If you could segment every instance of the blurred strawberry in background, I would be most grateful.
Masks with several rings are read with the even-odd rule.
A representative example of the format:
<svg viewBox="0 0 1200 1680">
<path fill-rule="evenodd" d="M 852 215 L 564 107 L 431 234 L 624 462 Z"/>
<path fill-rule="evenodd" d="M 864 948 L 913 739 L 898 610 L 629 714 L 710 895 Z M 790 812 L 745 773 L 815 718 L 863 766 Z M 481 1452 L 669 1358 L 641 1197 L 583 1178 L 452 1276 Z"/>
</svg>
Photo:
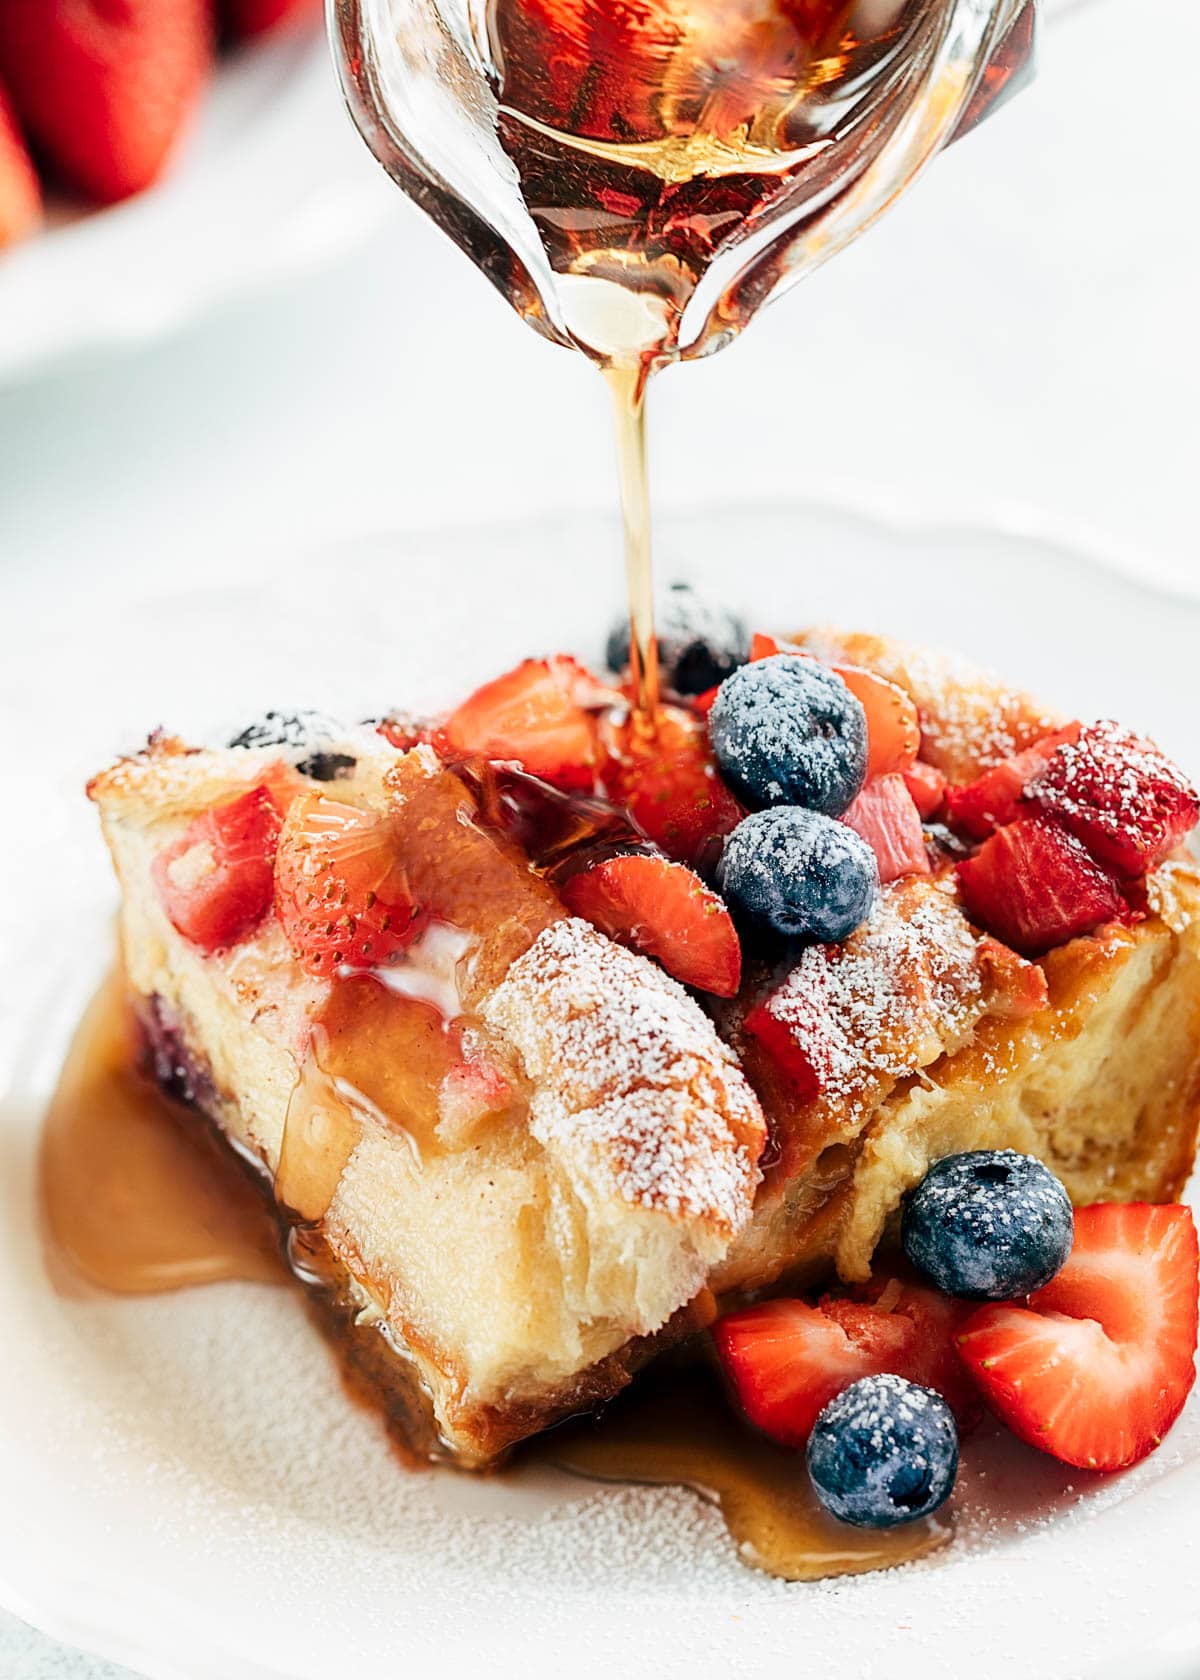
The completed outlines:
<svg viewBox="0 0 1200 1680">
<path fill-rule="evenodd" d="M 264 36 L 277 28 L 320 15 L 320 0 L 0 0 L 0 249 L 31 231 L 39 223 L 41 195 L 31 155 L 47 179 L 96 205 L 114 204 L 149 187 L 167 171 L 217 62 L 217 44 Z"/>
</svg>

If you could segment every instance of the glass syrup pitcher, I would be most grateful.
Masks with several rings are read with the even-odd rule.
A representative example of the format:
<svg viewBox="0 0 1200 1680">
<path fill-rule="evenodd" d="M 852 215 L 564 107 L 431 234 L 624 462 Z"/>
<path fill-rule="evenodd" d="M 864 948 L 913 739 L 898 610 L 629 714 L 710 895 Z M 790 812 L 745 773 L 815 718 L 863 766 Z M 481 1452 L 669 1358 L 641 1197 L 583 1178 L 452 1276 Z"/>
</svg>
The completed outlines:
<svg viewBox="0 0 1200 1680">
<path fill-rule="evenodd" d="M 643 405 L 647 375 L 666 364 L 710 353 L 733 340 L 758 310 L 856 237 L 913 181 L 941 147 L 976 122 L 1031 64 L 1035 0 L 328 0 L 335 55 L 351 115 L 378 162 L 458 244 L 531 326 L 557 343 L 581 350 L 607 372 L 616 406 L 633 637 L 631 658 L 641 717 L 651 729 L 657 701 Z"/>
</svg>

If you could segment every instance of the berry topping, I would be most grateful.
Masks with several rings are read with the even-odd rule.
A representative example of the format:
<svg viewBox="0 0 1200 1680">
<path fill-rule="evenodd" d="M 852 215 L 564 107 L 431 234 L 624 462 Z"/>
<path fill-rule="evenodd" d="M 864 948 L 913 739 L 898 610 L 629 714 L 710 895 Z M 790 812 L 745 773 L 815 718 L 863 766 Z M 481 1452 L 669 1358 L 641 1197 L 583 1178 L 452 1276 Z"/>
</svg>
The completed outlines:
<svg viewBox="0 0 1200 1680">
<path fill-rule="evenodd" d="M 1196 792 L 1178 768 L 1154 744 L 1107 719 L 1084 728 L 1075 740 L 1063 743 L 1027 785 L 1027 796 L 1083 842 L 1096 859 L 1126 879 L 1136 879 L 1156 867 L 1175 849 L 1200 818 L 1200 804 Z"/>
<path fill-rule="evenodd" d="M 421 925 L 390 819 L 308 792 L 294 799 L 280 834 L 275 883 L 276 908 L 290 946 L 300 964 L 312 974 L 328 976 L 344 965 L 358 968 L 382 966 L 398 961 Z"/>
<path fill-rule="evenodd" d="M 841 679 L 813 660 L 793 655 L 779 655 L 744 666 L 723 682 L 708 717 L 716 757 L 731 788 L 751 807 L 797 805 L 835 817 L 845 810 L 863 786 L 867 763 L 867 734 L 865 710 Z"/>
<path fill-rule="evenodd" d="M 959 1337 L 960 1353 L 990 1407 L 1021 1439 L 1070 1465 L 1108 1472 L 1136 1463 L 1157 1447 L 1179 1414 L 1196 1376 L 1198 1247 L 1194 1218 L 1187 1207 L 1112 1203 L 1077 1210 L 1072 1254 L 1054 1279 L 1025 1304 L 994 1304 L 980 1308 L 968 1319 Z"/>
<path fill-rule="evenodd" d="M 596 758 L 595 725 L 588 708 L 598 706 L 607 692 L 579 663 L 562 654 L 549 659 L 527 659 L 509 672 L 481 686 L 448 717 L 441 735 L 451 754 L 516 763 L 528 773 L 568 790 L 589 790 L 594 782 Z"/>
<path fill-rule="evenodd" d="M 817 1496 L 834 1516 L 852 1525 L 869 1528 L 889 1528 L 925 1517 L 939 1508 L 953 1490 L 958 1469 L 958 1437 L 951 1410 L 937 1393 L 896 1375 L 884 1374 L 862 1378 L 826 1405 L 815 1424 L 807 1448 L 807 1466 Z"/>
<path fill-rule="evenodd" d="M 170 922 L 180 934 L 208 953 L 230 946 L 250 932 L 269 910 L 273 897 L 275 856 L 281 823 L 279 810 L 265 787 L 259 787 L 210 809 L 191 822 L 181 837 L 156 857 L 152 872 Z"/>
<path fill-rule="evenodd" d="M 749 635 L 746 625 L 737 615 L 697 593 L 689 583 L 672 583 L 655 617 L 660 671 L 665 686 L 681 696 L 699 695 L 721 683 L 729 675 L 746 661 L 749 653 Z M 615 623 L 606 643 L 606 660 L 611 670 L 622 673 L 630 663 L 630 628 L 627 616 Z"/>
<path fill-rule="evenodd" d="M 902 1242 L 907 1259 L 942 1291 L 962 1299 L 980 1301 L 1010 1300 L 1027 1295 L 1050 1281 L 1063 1265 L 1072 1247 L 1073 1215 L 1068 1195 L 1059 1180 L 1036 1158 L 1009 1150 L 978 1150 L 945 1157 L 932 1168 L 908 1201 L 902 1218 Z"/>
<path fill-rule="evenodd" d="M 920 815 L 901 773 L 891 773 L 869 781 L 840 819 L 869 844 L 875 856 L 881 885 L 908 874 L 931 872 Z"/>
<path fill-rule="evenodd" d="M 915 763 L 920 744 L 920 730 L 916 705 L 908 694 L 897 685 L 864 668 L 850 665 L 835 665 L 833 669 L 863 706 L 866 718 L 868 745 L 867 777 L 871 778 L 906 771 Z"/>
<path fill-rule="evenodd" d="M 1025 798 L 1026 785 L 1043 768 L 1061 744 L 1075 739 L 1081 727 L 1076 723 L 1041 740 L 1019 753 L 1004 759 L 964 786 L 950 788 L 946 795 L 948 821 L 955 829 L 972 839 L 984 840 L 998 828 L 1031 813 Z"/>
<path fill-rule="evenodd" d="M 978 1399 L 955 1350 L 958 1332 L 972 1310 L 904 1279 L 880 1279 L 852 1297 L 824 1296 L 817 1306 L 798 1299 L 783 1298 L 759 1303 L 724 1316 L 711 1330 L 716 1351 L 742 1411 L 751 1423 L 785 1447 L 803 1447 L 823 1406 L 861 1377 L 890 1371 L 938 1390 L 964 1422 L 974 1421 L 979 1412 Z"/>
<path fill-rule="evenodd" d="M 248 749 L 279 748 L 283 758 L 302 774 L 319 781 L 331 781 L 351 773 L 356 763 L 354 756 L 334 748 L 346 732 L 335 720 L 313 709 L 286 713 L 269 710 L 248 725 L 229 741 L 229 747 Z"/>
<path fill-rule="evenodd" d="M 703 868 L 711 866 L 719 852 L 721 840 L 735 827 L 745 813 L 720 778 L 702 719 L 678 707 L 661 707 L 653 737 L 644 736 L 629 715 L 601 724 L 603 759 L 601 774 L 608 797 L 626 808 L 641 831 L 673 859 Z"/>
<path fill-rule="evenodd" d="M 902 772 L 905 783 L 923 821 L 931 819 L 937 815 L 945 801 L 947 785 L 945 776 L 933 766 L 917 761 Z"/>
<path fill-rule="evenodd" d="M 874 900 L 879 877 L 873 853 L 867 843 L 842 823 L 813 811 L 787 807 L 755 813 L 744 819 L 730 835 L 718 869 L 718 882 L 725 897 L 758 930 L 788 939 L 826 943 L 843 940 L 866 919 Z"/>
<path fill-rule="evenodd" d="M 699 990 L 727 998 L 737 991 L 741 973 L 741 951 L 737 933 L 726 906 L 686 866 L 661 857 L 635 854 L 610 858 L 568 879 L 560 894 L 568 908 L 620 942 L 656 959 L 675 979 Z"/>
<path fill-rule="evenodd" d="M 1126 914 L 1126 906 L 1115 879 L 1095 862 L 1080 842 L 1048 820 L 1024 818 L 996 831 L 975 855 L 956 865 L 960 889 L 966 909 L 974 921 L 1019 952 L 1033 957 Z"/>
</svg>

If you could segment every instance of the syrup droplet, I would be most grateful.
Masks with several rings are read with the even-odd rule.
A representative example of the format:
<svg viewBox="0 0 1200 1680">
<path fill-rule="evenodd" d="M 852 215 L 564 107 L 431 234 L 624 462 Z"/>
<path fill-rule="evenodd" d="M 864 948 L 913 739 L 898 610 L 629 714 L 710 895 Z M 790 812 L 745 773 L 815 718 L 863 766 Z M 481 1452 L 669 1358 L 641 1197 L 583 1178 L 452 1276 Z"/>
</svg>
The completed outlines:
<svg viewBox="0 0 1200 1680">
<path fill-rule="evenodd" d="M 286 1275 L 267 1198 L 198 1113 L 167 1098 L 139 1068 L 138 1038 L 121 975 L 114 973 L 97 993 L 77 1029 L 45 1120 L 40 1167 L 42 1205 L 52 1277 L 65 1289 L 80 1279 L 113 1293 L 144 1294 L 233 1279 L 280 1283 Z"/>
</svg>

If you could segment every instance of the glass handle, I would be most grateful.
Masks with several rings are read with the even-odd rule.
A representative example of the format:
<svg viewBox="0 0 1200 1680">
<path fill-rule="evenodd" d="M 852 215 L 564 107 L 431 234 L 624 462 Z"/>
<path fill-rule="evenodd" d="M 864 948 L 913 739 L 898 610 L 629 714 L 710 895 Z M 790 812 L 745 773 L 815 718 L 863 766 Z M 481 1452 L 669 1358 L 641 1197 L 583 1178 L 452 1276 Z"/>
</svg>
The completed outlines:
<svg viewBox="0 0 1200 1680">
<path fill-rule="evenodd" d="M 982 73 L 978 85 L 951 138 L 957 141 L 1032 79 L 1035 69 L 1036 21 L 1036 0 L 1025 0 L 1025 4 L 990 57 Z"/>
</svg>

